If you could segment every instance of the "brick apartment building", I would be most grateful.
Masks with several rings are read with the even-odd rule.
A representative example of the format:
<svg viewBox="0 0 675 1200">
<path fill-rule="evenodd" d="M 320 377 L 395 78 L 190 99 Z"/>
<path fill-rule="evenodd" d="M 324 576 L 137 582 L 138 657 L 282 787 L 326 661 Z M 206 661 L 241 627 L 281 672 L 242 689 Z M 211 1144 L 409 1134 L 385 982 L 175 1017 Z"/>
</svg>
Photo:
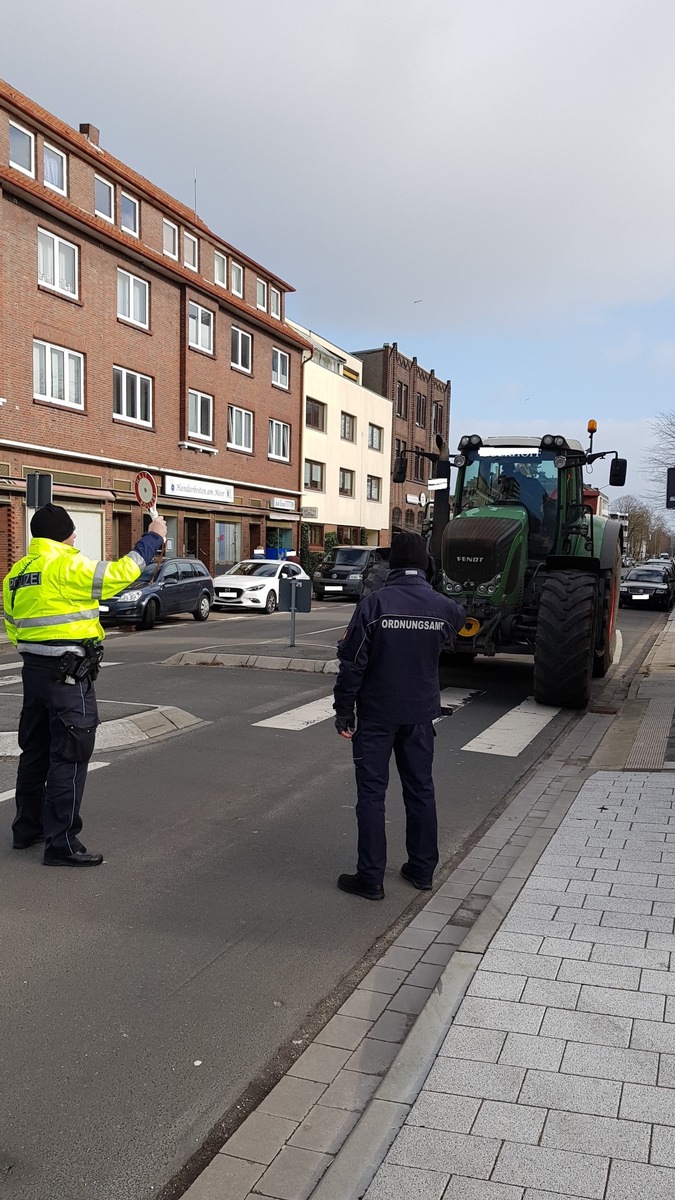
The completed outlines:
<svg viewBox="0 0 675 1200">
<path fill-rule="evenodd" d="M 449 427 L 451 384 L 438 379 L 433 370 L 427 371 L 419 366 L 416 357 L 408 358 L 399 351 L 397 343 L 384 344 L 382 348 L 353 352 L 363 363 L 363 385 L 389 398 L 393 407 L 393 422 L 391 456 L 392 472 L 395 458 L 403 451 L 408 451 L 408 474 L 405 484 L 391 484 L 391 526 L 414 528 L 422 524 L 423 512 L 418 499 L 424 493 L 426 481 L 431 477 L 431 463 L 414 451 L 436 452 L 436 433 L 447 439 Z"/>
<path fill-rule="evenodd" d="M 167 553 L 200 557 L 213 571 L 261 546 L 297 547 L 301 479 L 302 357 L 312 349 L 285 321 L 285 295 L 291 286 L 214 234 L 191 211 L 100 148 L 98 130 L 84 124 L 78 133 L 0 80 L 0 571 L 24 551 L 26 534 L 25 475 L 36 470 L 53 473 L 55 498 L 74 514 L 80 548 L 92 557 L 115 557 L 131 547 L 143 528 L 143 516 L 133 499 L 132 482 L 139 469 L 150 470 L 158 485 L 160 510 L 169 523 Z"/>
</svg>

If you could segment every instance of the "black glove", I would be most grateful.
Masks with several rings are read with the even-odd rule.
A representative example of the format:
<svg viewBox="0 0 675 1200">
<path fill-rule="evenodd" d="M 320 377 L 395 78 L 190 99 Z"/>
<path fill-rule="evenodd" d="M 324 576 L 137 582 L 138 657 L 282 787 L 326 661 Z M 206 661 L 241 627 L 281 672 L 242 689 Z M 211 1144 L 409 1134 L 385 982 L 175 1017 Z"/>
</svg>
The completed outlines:
<svg viewBox="0 0 675 1200">
<path fill-rule="evenodd" d="M 335 727 L 338 733 L 353 732 L 355 727 L 355 717 L 353 713 L 348 716 L 336 716 L 335 721 Z"/>
</svg>

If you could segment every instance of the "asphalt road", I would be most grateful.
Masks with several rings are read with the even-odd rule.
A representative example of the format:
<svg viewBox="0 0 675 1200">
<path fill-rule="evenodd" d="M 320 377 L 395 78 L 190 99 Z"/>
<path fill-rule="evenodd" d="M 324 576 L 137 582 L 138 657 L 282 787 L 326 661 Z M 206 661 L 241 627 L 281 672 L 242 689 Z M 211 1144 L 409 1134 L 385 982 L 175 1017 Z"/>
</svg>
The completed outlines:
<svg viewBox="0 0 675 1200">
<path fill-rule="evenodd" d="M 87 872 L 44 870 L 38 849 L 20 853 L 9 848 L 12 799 L 0 804 L 0 1080 L 0 1195 L 6 1200 L 149 1200 L 180 1169 L 214 1125 L 280 1047 L 417 898 L 397 875 L 405 852 L 399 785 L 392 781 L 388 807 L 390 859 L 384 903 L 371 905 L 337 891 L 335 876 L 355 861 L 354 785 L 349 745 L 337 737 L 329 719 L 300 731 L 256 726 L 256 722 L 330 694 L 330 678 L 296 673 L 166 666 L 165 659 L 180 650 L 209 646 L 224 649 L 287 643 L 288 617 L 213 617 L 206 626 L 180 619 L 150 632 L 111 637 L 98 688 L 104 719 L 153 704 L 176 704 L 206 722 L 192 730 L 137 749 L 111 751 L 89 780 L 83 810 L 87 846 L 106 853 L 106 866 Z M 465 744 L 531 695 L 532 661 L 483 660 L 443 681 L 469 695 L 465 704 L 438 724 L 436 769 L 443 862 L 450 858 L 575 716 L 559 712 L 516 758 L 466 751 Z M 318 657 L 334 657 L 335 640 L 350 614 L 350 606 L 324 603 L 299 623 L 299 642 Z M 664 616 L 621 610 L 625 654 Z M 20 696 L 16 684 L 0 687 L 0 729 L 15 729 Z M 15 759 L 1 766 L 0 788 L 12 789 Z M 0 679 L 11 677 L 12 653 L 0 652 Z"/>
</svg>

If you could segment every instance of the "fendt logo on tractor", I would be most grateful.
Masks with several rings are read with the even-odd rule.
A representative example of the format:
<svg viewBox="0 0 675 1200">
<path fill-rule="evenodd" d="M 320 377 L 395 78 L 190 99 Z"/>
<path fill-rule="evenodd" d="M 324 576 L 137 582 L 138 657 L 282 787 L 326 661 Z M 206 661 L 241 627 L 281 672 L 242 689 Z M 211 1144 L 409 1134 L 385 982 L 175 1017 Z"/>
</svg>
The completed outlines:
<svg viewBox="0 0 675 1200">
<path fill-rule="evenodd" d="M 553 433 L 540 437 L 504 436 L 485 439 L 477 434 L 462 437 L 453 461 L 446 442 L 437 435 L 438 454 L 431 455 L 435 480 L 448 480 L 448 486 L 435 489 L 429 546 L 435 572 L 432 585 L 463 605 L 468 619 L 454 648 L 444 653 L 445 662 L 460 664 L 479 655 L 518 654 L 534 656 L 534 696 L 538 703 L 559 707 L 584 708 L 589 702 L 592 677 L 607 675 L 615 650 L 623 533 L 620 522 L 595 514 L 584 500 L 583 468 L 612 455 L 608 485 L 623 487 L 628 464 L 614 451 L 592 451 L 597 422 L 588 421 L 589 445 Z M 408 450 L 395 459 L 394 482 L 405 482 Z M 458 468 L 452 515 L 449 485 L 451 465 Z M 472 580 L 458 578 L 460 564 L 473 564 Z"/>
</svg>

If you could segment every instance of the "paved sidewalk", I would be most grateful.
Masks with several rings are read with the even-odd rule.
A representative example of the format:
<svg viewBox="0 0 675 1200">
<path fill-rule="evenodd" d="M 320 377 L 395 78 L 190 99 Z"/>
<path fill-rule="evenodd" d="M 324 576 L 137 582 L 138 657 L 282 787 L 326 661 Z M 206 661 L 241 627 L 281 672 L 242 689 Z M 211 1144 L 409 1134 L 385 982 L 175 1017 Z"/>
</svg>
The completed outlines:
<svg viewBox="0 0 675 1200">
<path fill-rule="evenodd" d="M 550 1200 L 576 1196 L 591 1200 L 671 1200 L 675 1195 L 675 975 L 670 970 L 675 944 L 675 779 L 668 774 L 602 772 L 588 780 L 481 959 L 438 1056 L 417 1099 L 366 1194 L 368 1200 Z"/>
</svg>

